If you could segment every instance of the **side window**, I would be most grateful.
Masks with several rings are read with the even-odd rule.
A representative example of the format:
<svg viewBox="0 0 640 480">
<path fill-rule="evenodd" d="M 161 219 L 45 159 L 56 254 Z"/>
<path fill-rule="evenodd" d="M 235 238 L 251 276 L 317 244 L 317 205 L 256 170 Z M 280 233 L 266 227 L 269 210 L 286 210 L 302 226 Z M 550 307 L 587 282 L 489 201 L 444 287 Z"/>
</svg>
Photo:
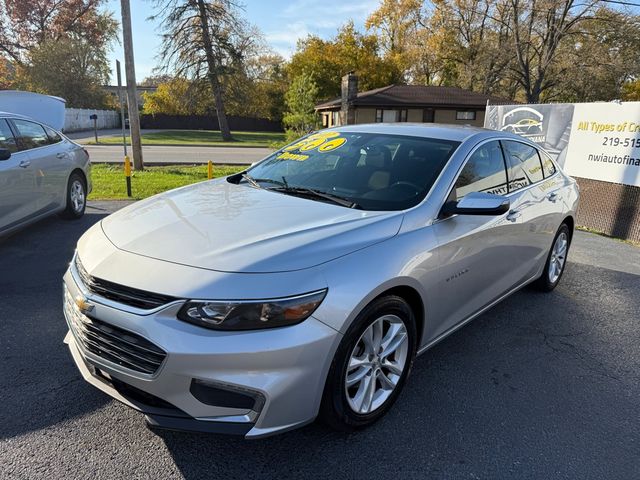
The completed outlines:
<svg viewBox="0 0 640 480">
<path fill-rule="evenodd" d="M 509 192 L 513 192 L 537 182 L 543 179 L 542 167 L 538 153 L 536 149 L 526 144 L 514 141 L 503 141 L 506 159 L 509 184 Z"/>
<path fill-rule="evenodd" d="M 36 123 L 19 119 L 13 119 L 13 122 L 17 130 L 21 145 L 21 149 L 25 150 L 45 146 L 51 143 L 43 127 Z"/>
<path fill-rule="evenodd" d="M 455 187 L 456 197 L 458 201 L 470 192 L 483 192 L 501 195 L 507 194 L 507 179 L 505 169 L 505 165 L 501 149 L 498 141 L 492 141 L 481 146 L 474 152 L 465 165 L 456 182 Z"/>
<path fill-rule="evenodd" d="M 556 173 L 556 168 L 550 157 L 546 153 L 539 151 L 541 157 L 544 176 L 546 179 Z"/>
<path fill-rule="evenodd" d="M 10 128 L 6 120 L 4 119 L 0 119 L 0 148 L 8 149 L 9 151 L 13 153 L 17 151 L 17 146 L 16 141 Z"/>
<path fill-rule="evenodd" d="M 53 144 L 58 143 L 62 141 L 62 137 L 54 130 L 48 126 L 44 126 L 45 131 L 47 135 L 49 138 L 51 144 Z"/>
</svg>

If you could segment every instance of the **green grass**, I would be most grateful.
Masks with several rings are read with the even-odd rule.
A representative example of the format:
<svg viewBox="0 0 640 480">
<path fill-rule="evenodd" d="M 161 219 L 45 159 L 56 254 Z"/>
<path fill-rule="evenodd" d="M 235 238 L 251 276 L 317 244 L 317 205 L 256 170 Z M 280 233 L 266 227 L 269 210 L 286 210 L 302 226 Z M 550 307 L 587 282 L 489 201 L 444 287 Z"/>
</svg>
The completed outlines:
<svg viewBox="0 0 640 480">
<path fill-rule="evenodd" d="M 194 183 L 207 180 L 207 165 L 187 166 L 169 166 L 147 167 L 141 172 L 132 172 L 131 180 L 132 188 L 132 197 L 126 197 L 126 182 L 122 166 L 99 164 L 92 166 L 92 176 L 93 190 L 89 197 L 90 200 L 141 199 L 167 190 Z M 213 166 L 213 177 L 227 176 L 243 170 L 247 166 Z"/>
<path fill-rule="evenodd" d="M 233 141 L 229 142 L 223 142 L 219 131 L 197 130 L 168 130 L 164 131 L 145 133 L 142 136 L 142 145 L 194 145 L 217 146 L 256 147 L 268 147 L 273 144 L 280 144 L 284 141 L 285 133 L 263 132 L 232 132 Z M 107 136 L 99 138 L 99 142 L 91 141 L 91 145 L 101 144 L 109 145 L 122 144 L 122 136 Z M 130 138 L 127 136 L 127 142 L 130 143 Z"/>
</svg>

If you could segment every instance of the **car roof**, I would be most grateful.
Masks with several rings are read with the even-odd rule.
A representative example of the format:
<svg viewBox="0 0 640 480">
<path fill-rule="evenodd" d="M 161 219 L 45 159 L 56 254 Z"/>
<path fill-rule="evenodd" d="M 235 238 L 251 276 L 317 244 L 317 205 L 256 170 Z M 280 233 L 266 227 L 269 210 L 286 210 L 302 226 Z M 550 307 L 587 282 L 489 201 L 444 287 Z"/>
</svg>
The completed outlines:
<svg viewBox="0 0 640 480">
<path fill-rule="evenodd" d="M 492 131 L 480 127 L 476 127 L 469 125 L 451 125 L 432 123 L 382 123 L 360 124 L 336 127 L 329 130 L 347 132 L 370 133 L 379 133 L 434 138 L 461 142 L 472 136 L 485 132 Z"/>
<path fill-rule="evenodd" d="M 0 111 L 0 117 L 3 118 L 9 117 L 23 119 L 38 122 L 36 123 L 41 123 L 34 119 L 25 115 L 23 115 L 15 113 L 10 112 Z"/>
<path fill-rule="evenodd" d="M 421 137 L 463 142 L 472 138 L 478 141 L 494 137 L 505 138 L 511 138 L 515 140 L 530 142 L 526 139 L 518 135 L 509 132 L 490 129 L 468 125 L 455 125 L 431 123 L 413 123 L 399 122 L 397 123 L 382 123 L 360 124 L 336 127 L 326 129 L 326 131 L 365 133 L 390 134 Z"/>
</svg>

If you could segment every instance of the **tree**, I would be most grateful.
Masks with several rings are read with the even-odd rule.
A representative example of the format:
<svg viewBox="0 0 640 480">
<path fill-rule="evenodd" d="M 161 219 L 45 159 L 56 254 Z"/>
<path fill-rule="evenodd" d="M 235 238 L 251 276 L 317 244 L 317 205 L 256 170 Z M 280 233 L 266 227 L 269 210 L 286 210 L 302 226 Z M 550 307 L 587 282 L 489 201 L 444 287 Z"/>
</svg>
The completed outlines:
<svg viewBox="0 0 640 480">
<path fill-rule="evenodd" d="M 545 92 L 556 85 L 559 79 L 551 74 L 557 62 L 561 46 L 564 40 L 575 33 L 579 26 L 585 21 L 592 18 L 598 0 L 591 0 L 580 2 L 573 0 L 543 0 L 536 2 L 524 2 L 520 0 L 508 0 L 504 7 L 507 12 L 499 21 L 508 27 L 508 32 L 511 38 L 516 60 L 512 70 L 515 79 L 523 90 L 527 103 L 538 103 Z"/>
<path fill-rule="evenodd" d="M 284 115 L 283 120 L 288 129 L 288 133 L 287 138 L 295 137 L 296 138 L 306 133 L 315 127 L 317 123 L 317 116 L 315 112 L 315 106 L 318 99 L 318 88 L 311 74 L 304 72 L 294 78 L 285 96 L 285 101 L 287 109 Z"/>
<path fill-rule="evenodd" d="M 108 101 L 108 95 L 101 86 L 108 83 L 110 69 L 105 51 L 97 51 L 86 40 L 74 38 L 61 38 L 57 40 L 47 40 L 31 50 L 28 59 L 28 64 L 23 66 L 18 85 L 28 90 L 61 97 L 65 99 L 68 107 L 79 108 L 100 108 L 105 107 Z"/>
<path fill-rule="evenodd" d="M 586 101 L 618 98 L 623 83 L 637 77 L 640 65 L 635 53 L 640 45 L 639 17 L 619 8 L 610 8 L 603 2 L 595 0 L 580 2 L 571 0 L 431 0 L 421 11 L 408 0 L 383 0 L 380 9 L 381 13 L 399 11 L 403 14 L 378 16 L 376 11 L 367 24 L 379 34 L 387 52 L 393 50 L 402 61 L 398 63 L 408 81 L 414 83 L 453 85 L 472 90 L 534 103 L 542 101 Z"/>
<path fill-rule="evenodd" d="M 163 17 L 163 26 L 161 60 L 165 69 L 172 67 L 177 76 L 194 79 L 206 79 L 209 83 L 214 97 L 217 116 L 222 137 L 224 141 L 232 140 L 225 109 L 224 77 L 234 71 L 237 64 L 242 61 L 243 51 L 250 42 L 247 25 L 241 18 L 237 4 L 229 0 L 156 0 L 157 6 L 161 8 L 161 14 L 151 18 Z"/>
<path fill-rule="evenodd" d="M 597 10 L 589 21 L 584 22 L 580 29 L 566 42 L 562 44 L 553 73 L 557 85 L 545 94 L 545 101 L 557 100 L 577 102 L 598 101 L 607 101 L 626 97 L 629 82 L 636 78 L 640 72 L 640 60 L 636 53 L 640 48 L 640 30 L 638 26 L 639 17 L 627 15 L 623 12 L 602 8 Z"/>
<path fill-rule="evenodd" d="M 117 37 L 117 23 L 111 14 L 100 11 L 105 0 L 0 0 L 0 57 L 0 62 L 8 72 L 9 79 L 1 81 L 6 87 L 28 89 L 65 98 L 69 107 L 97 108 L 107 106 L 109 98 L 101 87 L 109 80 L 109 69 L 107 56 L 110 43 Z"/>
<path fill-rule="evenodd" d="M 282 120 L 284 105 L 284 95 L 289 85 L 284 70 L 284 60 L 281 56 L 274 54 L 268 50 L 261 50 L 255 54 L 247 55 L 244 61 L 233 74 L 227 76 L 225 80 L 225 90 L 227 94 L 227 100 L 228 111 L 234 115 Z"/>
<path fill-rule="evenodd" d="M 629 101 L 640 101 L 640 80 L 634 80 L 625 83 L 622 87 L 622 100 Z"/>
<path fill-rule="evenodd" d="M 156 87 L 161 84 L 171 82 L 174 77 L 168 74 L 160 74 L 156 75 L 151 75 L 146 77 L 140 82 L 138 82 L 138 86 L 145 87 Z"/>
<path fill-rule="evenodd" d="M 309 36 L 299 42 L 295 53 L 292 57 L 287 67 L 287 72 L 290 79 L 294 79 L 303 72 L 312 75 L 317 85 L 319 98 L 324 99 L 332 98 L 340 95 L 342 76 L 352 70 L 359 75 L 361 89 L 366 90 L 389 85 L 402 80 L 402 72 L 389 60 L 381 58 L 379 41 L 376 35 L 362 34 L 356 30 L 352 21 L 340 28 L 334 39 L 324 40 L 316 36 Z"/>
<path fill-rule="evenodd" d="M 111 15 L 100 11 L 105 0 L 0 0 L 0 52 L 17 64 L 22 64 L 31 49 L 47 41 L 70 37 L 87 39 L 96 48 L 100 48 L 112 40 L 111 29 L 104 30 L 106 20 L 114 21 Z"/>
<path fill-rule="evenodd" d="M 9 89 L 14 88 L 15 76 L 15 68 L 11 61 L 5 59 L 0 56 L 0 90 L 5 89 Z"/>
<path fill-rule="evenodd" d="M 215 110 L 213 99 L 207 82 L 202 80 L 196 81 L 191 81 L 184 78 L 173 78 L 167 82 L 159 83 L 155 92 L 151 93 L 145 92 L 143 96 L 144 101 L 142 110 L 144 114 L 191 115 L 202 115 L 209 114 Z"/>
<path fill-rule="evenodd" d="M 367 19 L 364 26 L 368 29 L 375 32 L 386 58 L 396 65 L 399 70 L 405 72 L 405 77 L 409 77 L 409 67 L 411 63 L 411 57 L 416 55 L 421 49 L 411 48 L 416 45 L 417 35 L 422 17 L 423 0 L 382 0 L 380 6 Z"/>
</svg>

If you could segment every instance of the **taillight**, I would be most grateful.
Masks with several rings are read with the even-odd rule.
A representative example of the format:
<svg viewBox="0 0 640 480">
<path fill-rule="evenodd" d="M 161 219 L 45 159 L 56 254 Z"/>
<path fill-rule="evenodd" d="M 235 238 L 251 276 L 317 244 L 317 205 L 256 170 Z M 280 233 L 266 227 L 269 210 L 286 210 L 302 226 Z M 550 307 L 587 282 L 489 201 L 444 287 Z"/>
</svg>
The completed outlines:
<svg viewBox="0 0 640 480">
<path fill-rule="evenodd" d="M 85 153 L 86 154 L 88 159 L 90 158 L 90 155 L 87 149 L 83 147 L 82 149 Z"/>
</svg>

